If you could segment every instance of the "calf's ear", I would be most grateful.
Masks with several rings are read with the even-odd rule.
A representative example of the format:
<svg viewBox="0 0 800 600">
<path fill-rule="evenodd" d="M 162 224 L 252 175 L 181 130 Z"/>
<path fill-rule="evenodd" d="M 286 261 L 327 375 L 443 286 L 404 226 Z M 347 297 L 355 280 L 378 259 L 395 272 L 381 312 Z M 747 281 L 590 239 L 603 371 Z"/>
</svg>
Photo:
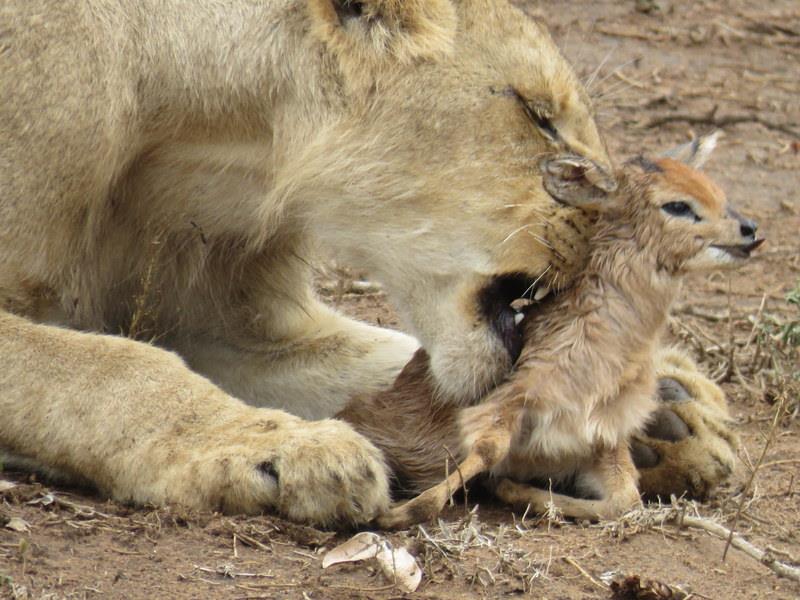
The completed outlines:
<svg viewBox="0 0 800 600">
<path fill-rule="evenodd" d="M 565 204 L 578 208 L 590 210 L 601 210 L 607 203 L 611 193 L 617 189 L 617 182 L 612 175 L 592 161 L 583 157 L 571 155 L 564 155 L 544 159 L 540 164 L 544 188 L 555 199 Z"/>
<path fill-rule="evenodd" d="M 456 12 L 451 0 L 307 0 L 313 33 L 350 69 L 362 69 L 383 60 L 395 60 L 408 63 L 418 59 L 434 58 L 445 55 L 451 50 L 457 23 Z"/>
<path fill-rule="evenodd" d="M 662 154 L 662 158 L 670 158 L 682 162 L 695 169 L 699 169 L 706 163 L 716 146 L 721 132 L 718 130 L 706 135 L 700 136 L 688 143 L 672 149 Z"/>
</svg>

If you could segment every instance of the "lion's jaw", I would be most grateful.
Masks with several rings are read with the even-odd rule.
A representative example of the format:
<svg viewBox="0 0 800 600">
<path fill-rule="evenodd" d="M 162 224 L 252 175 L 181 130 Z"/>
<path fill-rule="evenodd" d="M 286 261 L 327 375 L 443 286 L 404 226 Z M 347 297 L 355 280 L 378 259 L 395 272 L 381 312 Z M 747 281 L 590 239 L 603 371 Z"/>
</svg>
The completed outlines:
<svg viewBox="0 0 800 600">
<path fill-rule="evenodd" d="M 384 285 L 407 326 L 431 355 L 432 370 L 442 396 L 468 404 L 503 379 L 515 360 L 519 344 L 511 302 L 520 295 L 534 299 L 548 289 L 563 287 L 582 264 L 589 222 L 579 211 L 557 203 L 542 188 L 538 163 L 544 153 L 573 151 L 607 168 L 609 160 L 594 123 L 588 98 L 574 73 L 544 30 L 506 3 L 477 1 L 455 4 L 457 24 L 452 41 L 437 55 L 426 55 L 424 60 L 389 62 L 378 67 L 338 43 L 341 33 L 334 18 L 319 35 L 341 62 L 346 97 L 298 149 L 288 151 L 279 188 L 299 200 L 298 224 L 327 252 L 345 263 L 363 268 Z"/>
<path fill-rule="evenodd" d="M 382 284 L 406 327 L 430 354 L 432 372 L 443 400 L 465 404 L 477 400 L 506 377 L 521 349 L 522 335 L 512 302 L 520 298 L 528 299 L 532 310 L 549 292 L 566 284 L 583 262 L 584 235 L 590 230 L 585 216 L 554 201 L 540 189 L 536 176 L 484 177 L 486 169 L 466 169 L 456 177 L 426 176 L 426 169 L 413 170 L 413 175 L 392 172 L 397 163 L 382 165 L 376 174 L 361 168 L 359 186 L 351 182 L 340 196 L 316 199 L 305 230 L 313 234 L 321 248 L 345 264 L 356 265 Z M 363 185 L 364 197 L 356 191 Z"/>
<path fill-rule="evenodd" d="M 481 398 L 507 375 L 520 352 L 522 345 L 521 312 L 515 312 L 509 301 L 511 295 L 520 296 L 523 290 L 514 294 L 502 283 L 506 278 L 490 276 L 477 276 L 471 279 L 462 275 L 460 281 L 454 278 L 424 279 L 425 289 L 415 288 L 414 296 L 405 299 L 402 312 L 406 322 L 412 326 L 422 345 L 428 350 L 437 393 L 442 401 L 450 403 L 469 404 Z"/>
</svg>

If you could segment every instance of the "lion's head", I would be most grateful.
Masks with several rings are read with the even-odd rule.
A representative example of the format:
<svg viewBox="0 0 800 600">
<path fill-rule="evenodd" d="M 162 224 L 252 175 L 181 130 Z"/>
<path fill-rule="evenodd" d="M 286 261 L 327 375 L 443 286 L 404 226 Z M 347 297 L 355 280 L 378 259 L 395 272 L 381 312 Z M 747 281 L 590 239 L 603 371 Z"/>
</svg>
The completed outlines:
<svg viewBox="0 0 800 600">
<path fill-rule="evenodd" d="M 544 191 L 537 164 L 544 153 L 569 151 L 592 159 L 602 172 L 611 166 L 594 122 L 590 102 L 579 80 L 543 28 L 504 1 L 473 0 L 309 0 L 310 42 L 333 68 L 315 80 L 311 92 L 326 99 L 316 104 L 301 145 L 287 144 L 287 156 L 276 182 L 276 192 L 299 197 L 297 221 L 342 260 L 364 267 L 385 285 L 392 300 L 429 354 L 440 391 L 463 403 L 478 397 L 505 375 L 519 352 L 522 341 L 511 302 L 520 297 L 541 298 L 547 290 L 564 284 L 582 261 L 588 222 L 580 212 L 557 203 Z"/>
</svg>

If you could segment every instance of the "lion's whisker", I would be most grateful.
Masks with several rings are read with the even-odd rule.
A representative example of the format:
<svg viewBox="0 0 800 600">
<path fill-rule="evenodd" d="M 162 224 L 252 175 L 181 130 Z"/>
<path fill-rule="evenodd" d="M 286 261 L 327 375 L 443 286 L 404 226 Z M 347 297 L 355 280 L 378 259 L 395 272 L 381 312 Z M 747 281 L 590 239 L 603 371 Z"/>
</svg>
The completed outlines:
<svg viewBox="0 0 800 600">
<path fill-rule="evenodd" d="M 548 266 L 533 282 L 523 293 L 520 297 L 524 297 L 530 293 L 529 299 L 532 299 L 534 289 L 538 283 L 550 269 L 552 265 L 548 265 Z"/>
<path fill-rule="evenodd" d="M 593 85 L 598 75 L 603 67 L 611 57 L 616 50 L 618 46 L 614 46 L 608 52 L 595 69 L 590 75 L 584 85 L 587 93 L 590 93 Z"/>
<path fill-rule="evenodd" d="M 614 75 L 619 71 L 625 67 L 630 65 L 637 61 L 635 58 L 619 65 L 612 70 L 596 83 L 600 85 Z"/>
<path fill-rule="evenodd" d="M 544 238 L 537 234 L 536 234 L 529 231 L 527 233 L 543 246 L 551 250 L 554 250 L 553 246 Z"/>
<path fill-rule="evenodd" d="M 530 226 L 529 224 L 525 224 L 511 232 L 499 245 L 502 246 L 517 234 L 526 229 Z"/>
</svg>

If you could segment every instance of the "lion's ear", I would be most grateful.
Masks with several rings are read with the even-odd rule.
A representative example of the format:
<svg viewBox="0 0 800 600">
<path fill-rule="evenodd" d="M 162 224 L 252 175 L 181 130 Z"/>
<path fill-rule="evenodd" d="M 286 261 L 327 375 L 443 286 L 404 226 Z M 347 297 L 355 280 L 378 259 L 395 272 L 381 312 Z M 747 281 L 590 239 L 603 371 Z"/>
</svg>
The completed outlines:
<svg viewBox="0 0 800 600">
<path fill-rule="evenodd" d="M 540 164 L 543 180 L 543 186 L 552 197 L 565 204 L 579 208 L 594 210 L 599 210 L 607 203 L 610 193 L 617 189 L 617 183 L 612 175 L 592 161 L 583 157 L 571 155 L 562 156 L 544 159 Z"/>
<path fill-rule="evenodd" d="M 404 62 L 446 55 L 451 49 L 457 22 L 455 8 L 450 0 L 307 0 L 314 33 L 351 69 L 363 68 L 387 59 L 394 59 Z"/>
</svg>

